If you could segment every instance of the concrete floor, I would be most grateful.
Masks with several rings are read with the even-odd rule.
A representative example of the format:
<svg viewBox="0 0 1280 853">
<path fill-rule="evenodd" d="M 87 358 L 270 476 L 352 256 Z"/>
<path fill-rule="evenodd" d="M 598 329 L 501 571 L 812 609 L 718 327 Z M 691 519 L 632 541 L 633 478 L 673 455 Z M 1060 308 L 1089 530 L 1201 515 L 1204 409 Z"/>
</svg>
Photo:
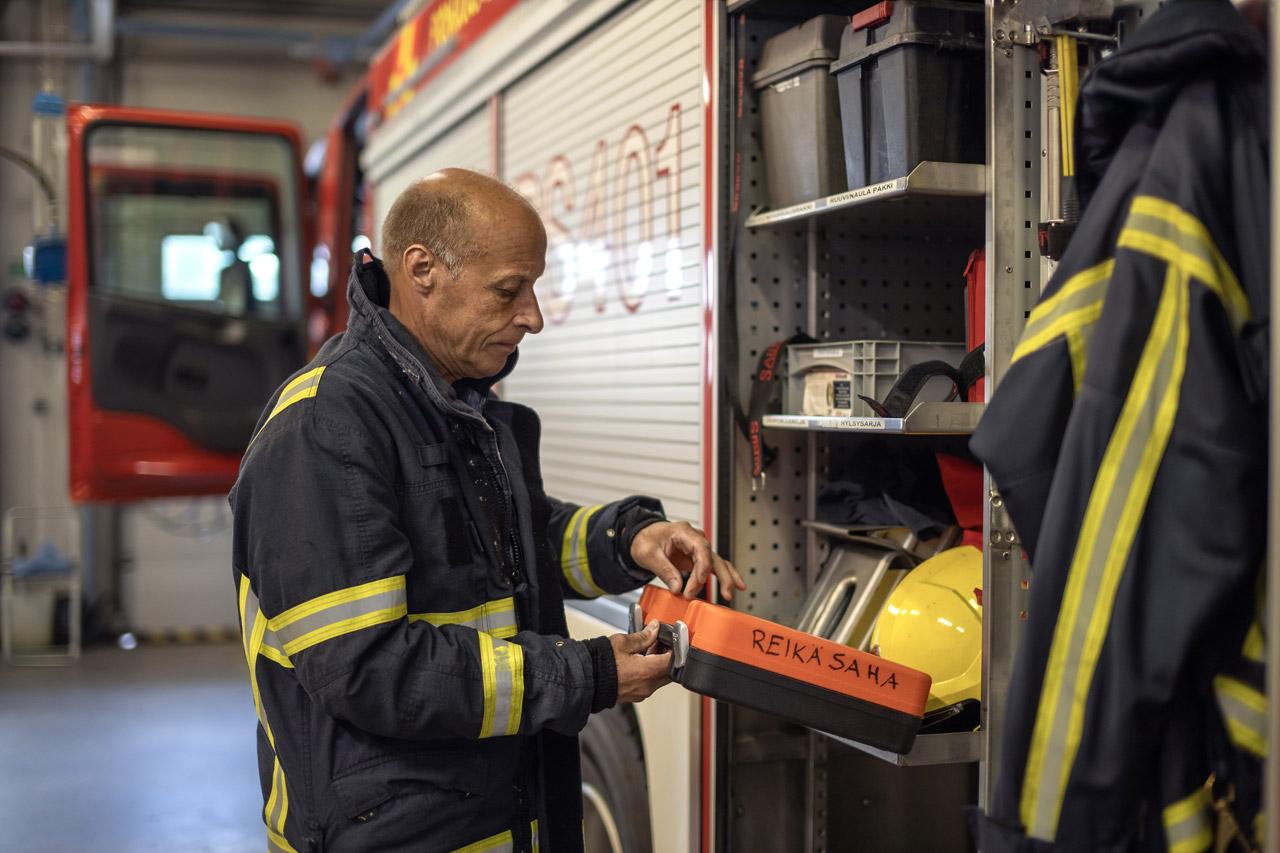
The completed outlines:
<svg viewBox="0 0 1280 853">
<path fill-rule="evenodd" d="M 0 663 L 0 850 L 51 853 L 139 853 L 185 851 L 196 853 L 244 853 L 266 849 L 254 747 L 255 717 L 239 645 L 143 647 L 128 652 L 113 648 L 88 649 L 78 664 L 64 668 L 13 668 Z"/>
</svg>

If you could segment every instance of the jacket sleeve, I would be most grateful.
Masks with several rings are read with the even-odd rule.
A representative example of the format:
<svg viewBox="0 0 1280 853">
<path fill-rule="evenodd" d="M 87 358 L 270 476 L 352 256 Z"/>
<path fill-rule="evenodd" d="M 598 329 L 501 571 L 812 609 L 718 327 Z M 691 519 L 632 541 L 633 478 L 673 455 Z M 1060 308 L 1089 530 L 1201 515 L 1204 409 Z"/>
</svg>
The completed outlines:
<svg viewBox="0 0 1280 853">
<path fill-rule="evenodd" d="M 349 418 L 327 419 L 309 412 L 292 412 L 290 421 L 262 434 L 248 452 L 233 498 L 241 588 L 242 625 L 251 659 L 261 654 L 292 670 L 307 694 L 333 717 L 381 736 L 413 740 L 529 734 L 545 728 L 570 735 L 582 729 L 593 704 L 595 674 L 589 647 L 574 640 L 522 632 L 506 640 L 460 625 L 437 626 L 407 617 L 406 576 L 415 558 L 400 525 L 390 444 L 374 426 L 353 424 Z"/>
<path fill-rule="evenodd" d="M 610 504 L 581 506 L 551 498 L 548 538 L 558 558 L 562 591 L 567 598 L 592 598 L 605 594 L 623 593 L 642 586 L 653 578 L 653 573 L 635 564 L 630 555 L 631 544 L 638 532 L 651 524 L 666 519 L 661 502 L 653 498 L 633 496 Z"/>
</svg>

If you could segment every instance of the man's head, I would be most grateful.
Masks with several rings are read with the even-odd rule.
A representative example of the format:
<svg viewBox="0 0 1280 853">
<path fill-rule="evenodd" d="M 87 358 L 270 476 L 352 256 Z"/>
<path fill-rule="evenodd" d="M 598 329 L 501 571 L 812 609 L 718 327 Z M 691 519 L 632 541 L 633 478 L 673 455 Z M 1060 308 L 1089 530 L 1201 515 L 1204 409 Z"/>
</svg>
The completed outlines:
<svg viewBox="0 0 1280 853">
<path fill-rule="evenodd" d="M 384 264 L 392 285 L 390 311 L 414 334 L 446 381 L 491 376 L 499 372 L 525 334 L 537 334 L 544 324 L 533 288 L 545 267 L 546 235 L 538 214 L 523 197 L 495 179 L 463 169 L 447 169 L 423 178 L 401 193 L 386 216 L 381 233 Z"/>
</svg>

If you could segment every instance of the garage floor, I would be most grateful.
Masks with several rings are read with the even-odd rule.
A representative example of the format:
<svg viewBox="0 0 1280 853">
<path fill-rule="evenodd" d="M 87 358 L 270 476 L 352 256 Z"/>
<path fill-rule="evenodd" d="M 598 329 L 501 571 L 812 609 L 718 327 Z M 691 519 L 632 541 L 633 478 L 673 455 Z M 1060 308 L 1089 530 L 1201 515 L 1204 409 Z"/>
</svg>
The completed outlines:
<svg viewBox="0 0 1280 853">
<path fill-rule="evenodd" d="M 143 647 L 128 652 L 113 648 L 88 649 L 78 664 L 63 668 L 12 668 L 0 662 L 0 849 L 60 853 L 140 853 L 182 851 L 202 853 L 243 853 L 265 849 L 254 749 L 254 713 L 239 645 Z"/>
</svg>

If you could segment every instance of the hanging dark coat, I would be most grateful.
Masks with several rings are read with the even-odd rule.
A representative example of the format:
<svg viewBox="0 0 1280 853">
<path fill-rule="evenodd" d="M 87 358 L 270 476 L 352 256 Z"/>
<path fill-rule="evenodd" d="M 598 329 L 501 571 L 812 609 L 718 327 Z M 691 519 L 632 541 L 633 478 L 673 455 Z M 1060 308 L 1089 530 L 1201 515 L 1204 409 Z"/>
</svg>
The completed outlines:
<svg viewBox="0 0 1280 853">
<path fill-rule="evenodd" d="M 1102 61 L 1082 86 L 1076 124 L 1078 177 L 1084 212 L 1076 234 L 1024 331 L 1011 363 L 971 443 L 991 472 L 1032 561 L 1029 615 L 1009 690 L 994 805 L 978 822 L 983 853 L 1013 851 L 1203 850 L 1213 836 L 1206 778 L 1216 773 L 1216 797 L 1232 785 L 1244 833 L 1252 834 L 1259 805 L 1258 760 L 1266 748 L 1258 580 L 1266 543 L 1267 383 L 1270 242 L 1267 90 L 1264 40 L 1225 0 L 1175 0 L 1149 19 L 1115 55 Z"/>
</svg>

